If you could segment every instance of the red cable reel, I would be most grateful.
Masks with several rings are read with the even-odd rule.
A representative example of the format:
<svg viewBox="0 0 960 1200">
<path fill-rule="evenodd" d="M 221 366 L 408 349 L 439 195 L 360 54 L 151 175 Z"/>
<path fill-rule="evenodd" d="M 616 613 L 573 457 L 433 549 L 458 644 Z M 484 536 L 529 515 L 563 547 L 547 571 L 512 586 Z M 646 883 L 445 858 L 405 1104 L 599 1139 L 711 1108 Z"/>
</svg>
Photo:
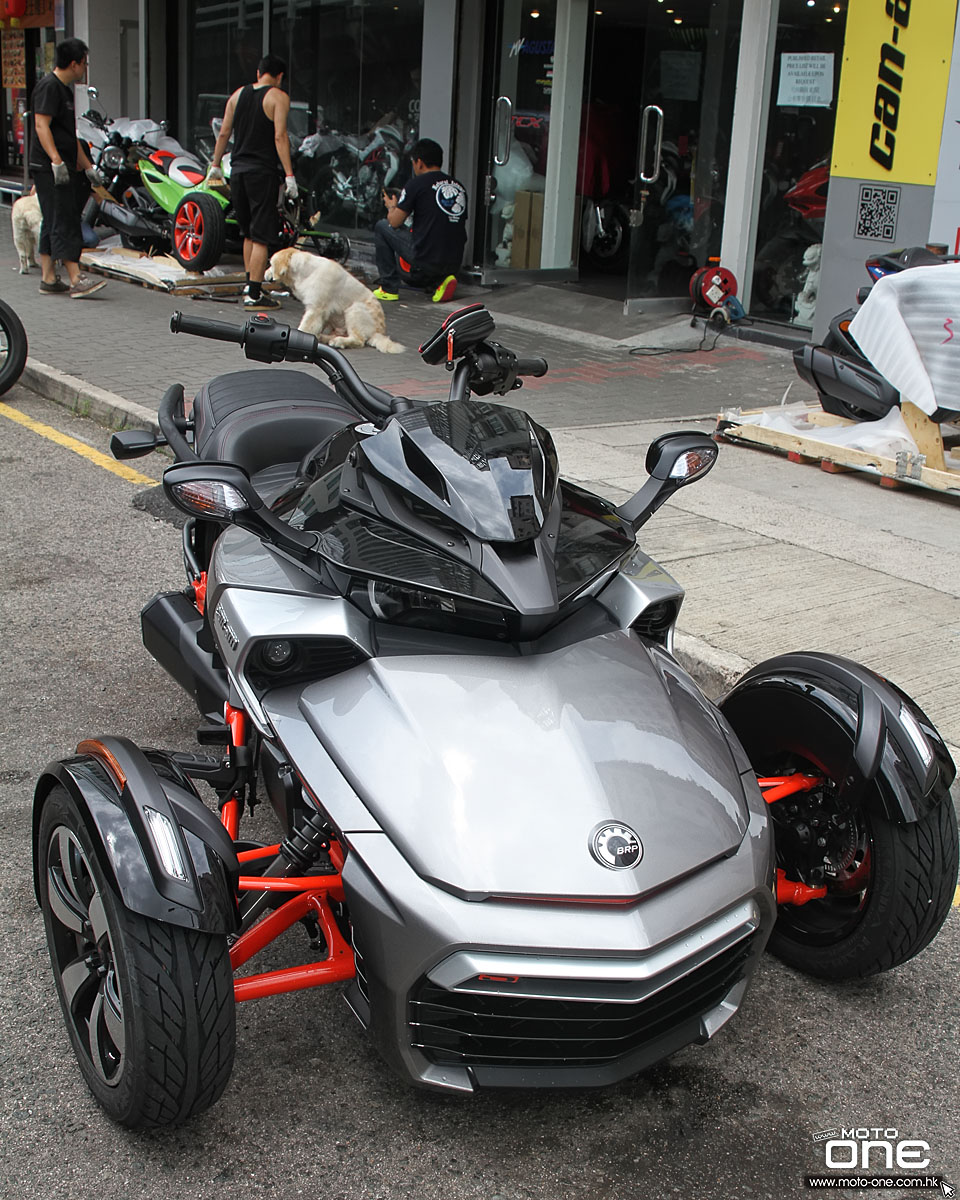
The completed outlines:
<svg viewBox="0 0 960 1200">
<path fill-rule="evenodd" d="M 735 277 L 728 269 L 720 266 L 719 259 L 711 259 L 707 266 L 699 268 L 691 277 L 689 285 L 690 296 L 695 306 L 701 306 L 708 309 L 716 309 L 723 305 L 728 299 L 737 295 L 738 285 Z"/>
</svg>

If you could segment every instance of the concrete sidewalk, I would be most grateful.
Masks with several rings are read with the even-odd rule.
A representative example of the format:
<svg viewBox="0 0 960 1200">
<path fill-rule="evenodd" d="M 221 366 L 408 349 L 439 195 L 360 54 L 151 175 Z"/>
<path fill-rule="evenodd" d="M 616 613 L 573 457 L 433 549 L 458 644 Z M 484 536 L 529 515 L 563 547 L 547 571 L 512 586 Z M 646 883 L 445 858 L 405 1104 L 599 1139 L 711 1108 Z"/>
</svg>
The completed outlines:
<svg viewBox="0 0 960 1200">
<path fill-rule="evenodd" d="M 710 693 L 719 694 L 749 665 L 787 650 L 822 649 L 854 658 L 890 677 L 920 702 L 953 748 L 960 746 L 960 505 L 955 498 L 922 491 L 882 489 L 875 479 L 855 474 L 831 475 L 759 450 L 725 445 L 710 478 L 677 494 L 642 531 L 641 542 L 688 589 L 679 624 L 678 651 Z M 416 294 L 386 309 L 389 334 L 410 348 L 404 356 L 384 356 L 367 349 L 349 354 L 363 377 L 402 395 L 444 397 L 449 379 L 441 369 L 425 367 L 414 350 L 449 311 L 477 298 L 496 315 L 500 341 L 522 354 L 542 354 L 550 364 L 549 374 L 510 397 L 554 432 L 564 474 L 618 501 L 642 484 L 645 447 L 656 434 L 677 426 L 712 430 L 721 407 L 777 405 L 791 384 L 790 400 L 813 396 L 797 378 L 788 351 L 722 337 L 713 350 L 695 350 L 703 336 L 685 316 L 623 319 L 617 304 L 542 285 L 500 290 L 462 288 L 453 304 L 435 306 Z M 149 423 L 165 386 L 179 380 L 190 393 L 214 374 L 248 367 L 237 346 L 169 334 L 169 314 L 175 309 L 239 324 L 244 316 L 235 303 L 184 300 L 114 280 L 95 298 L 81 302 L 37 294 L 38 275 L 17 276 L 8 223 L 0 219 L 0 279 L 3 297 L 16 308 L 28 330 L 32 351 L 23 382 L 51 399 L 114 427 Z M 277 317 L 296 325 L 302 308 L 291 299 Z M 654 356 L 629 353 L 650 345 L 672 351 Z"/>
</svg>

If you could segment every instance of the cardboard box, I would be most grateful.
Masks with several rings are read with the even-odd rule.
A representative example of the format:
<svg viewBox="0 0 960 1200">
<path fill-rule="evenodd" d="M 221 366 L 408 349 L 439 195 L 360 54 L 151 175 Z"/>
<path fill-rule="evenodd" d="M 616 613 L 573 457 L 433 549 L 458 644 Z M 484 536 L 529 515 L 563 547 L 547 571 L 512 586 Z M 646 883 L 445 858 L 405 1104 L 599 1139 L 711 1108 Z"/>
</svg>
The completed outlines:
<svg viewBox="0 0 960 1200">
<path fill-rule="evenodd" d="M 513 237 L 511 247 L 511 267 L 519 269 L 527 268 L 529 252 L 530 226 L 532 193 L 528 191 L 517 191 L 515 195 L 513 221 Z"/>
<path fill-rule="evenodd" d="M 539 269 L 541 259 L 544 194 L 540 192 L 517 191 L 515 195 L 513 224 L 514 230 L 511 251 L 511 267 L 518 269 Z"/>
</svg>

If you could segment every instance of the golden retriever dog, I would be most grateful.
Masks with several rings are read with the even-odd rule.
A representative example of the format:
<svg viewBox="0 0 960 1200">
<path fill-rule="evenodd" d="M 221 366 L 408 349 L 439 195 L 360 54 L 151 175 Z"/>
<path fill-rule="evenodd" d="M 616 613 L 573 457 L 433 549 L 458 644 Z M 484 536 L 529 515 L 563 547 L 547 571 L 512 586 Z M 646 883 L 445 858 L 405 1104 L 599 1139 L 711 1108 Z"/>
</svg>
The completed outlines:
<svg viewBox="0 0 960 1200">
<path fill-rule="evenodd" d="M 340 349 L 358 348 L 368 344 L 383 353 L 402 353 L 405 347 L 387 337 L 383 309 L 370 290 L 338 263 L 295 248 L 287 248 L 273 254 L 264 279 L 282 283 L 306 308 L 298 329 L 312 334 L 329 346 Z"/>
<path fill-rule="evenodd" d="M 38 198 L 32 193 L 20 197 L 14 203 L 11 210 L 11 219 L 13 238 L 19 257 L 20 266 L 19 270 L 21 274 L 29 274 L 31 262 L 37 262 L 37 251 L 42 219 Z"/>
</svg>

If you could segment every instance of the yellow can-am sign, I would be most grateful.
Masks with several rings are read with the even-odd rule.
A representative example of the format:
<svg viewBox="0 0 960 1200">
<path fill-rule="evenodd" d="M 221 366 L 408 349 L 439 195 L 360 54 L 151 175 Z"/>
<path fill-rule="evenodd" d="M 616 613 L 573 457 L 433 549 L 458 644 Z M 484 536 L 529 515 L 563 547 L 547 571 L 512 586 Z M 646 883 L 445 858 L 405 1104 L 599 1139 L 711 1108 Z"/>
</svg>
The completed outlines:
<svg viewBox="0 0 960 1200">
<path fill-rule="evenodd" d="M 956 0 L 851 0 L 848 11 L 831 174 L 856 179 L 932 185 L 935 181 L 957 6 Z"/>
</svg>

